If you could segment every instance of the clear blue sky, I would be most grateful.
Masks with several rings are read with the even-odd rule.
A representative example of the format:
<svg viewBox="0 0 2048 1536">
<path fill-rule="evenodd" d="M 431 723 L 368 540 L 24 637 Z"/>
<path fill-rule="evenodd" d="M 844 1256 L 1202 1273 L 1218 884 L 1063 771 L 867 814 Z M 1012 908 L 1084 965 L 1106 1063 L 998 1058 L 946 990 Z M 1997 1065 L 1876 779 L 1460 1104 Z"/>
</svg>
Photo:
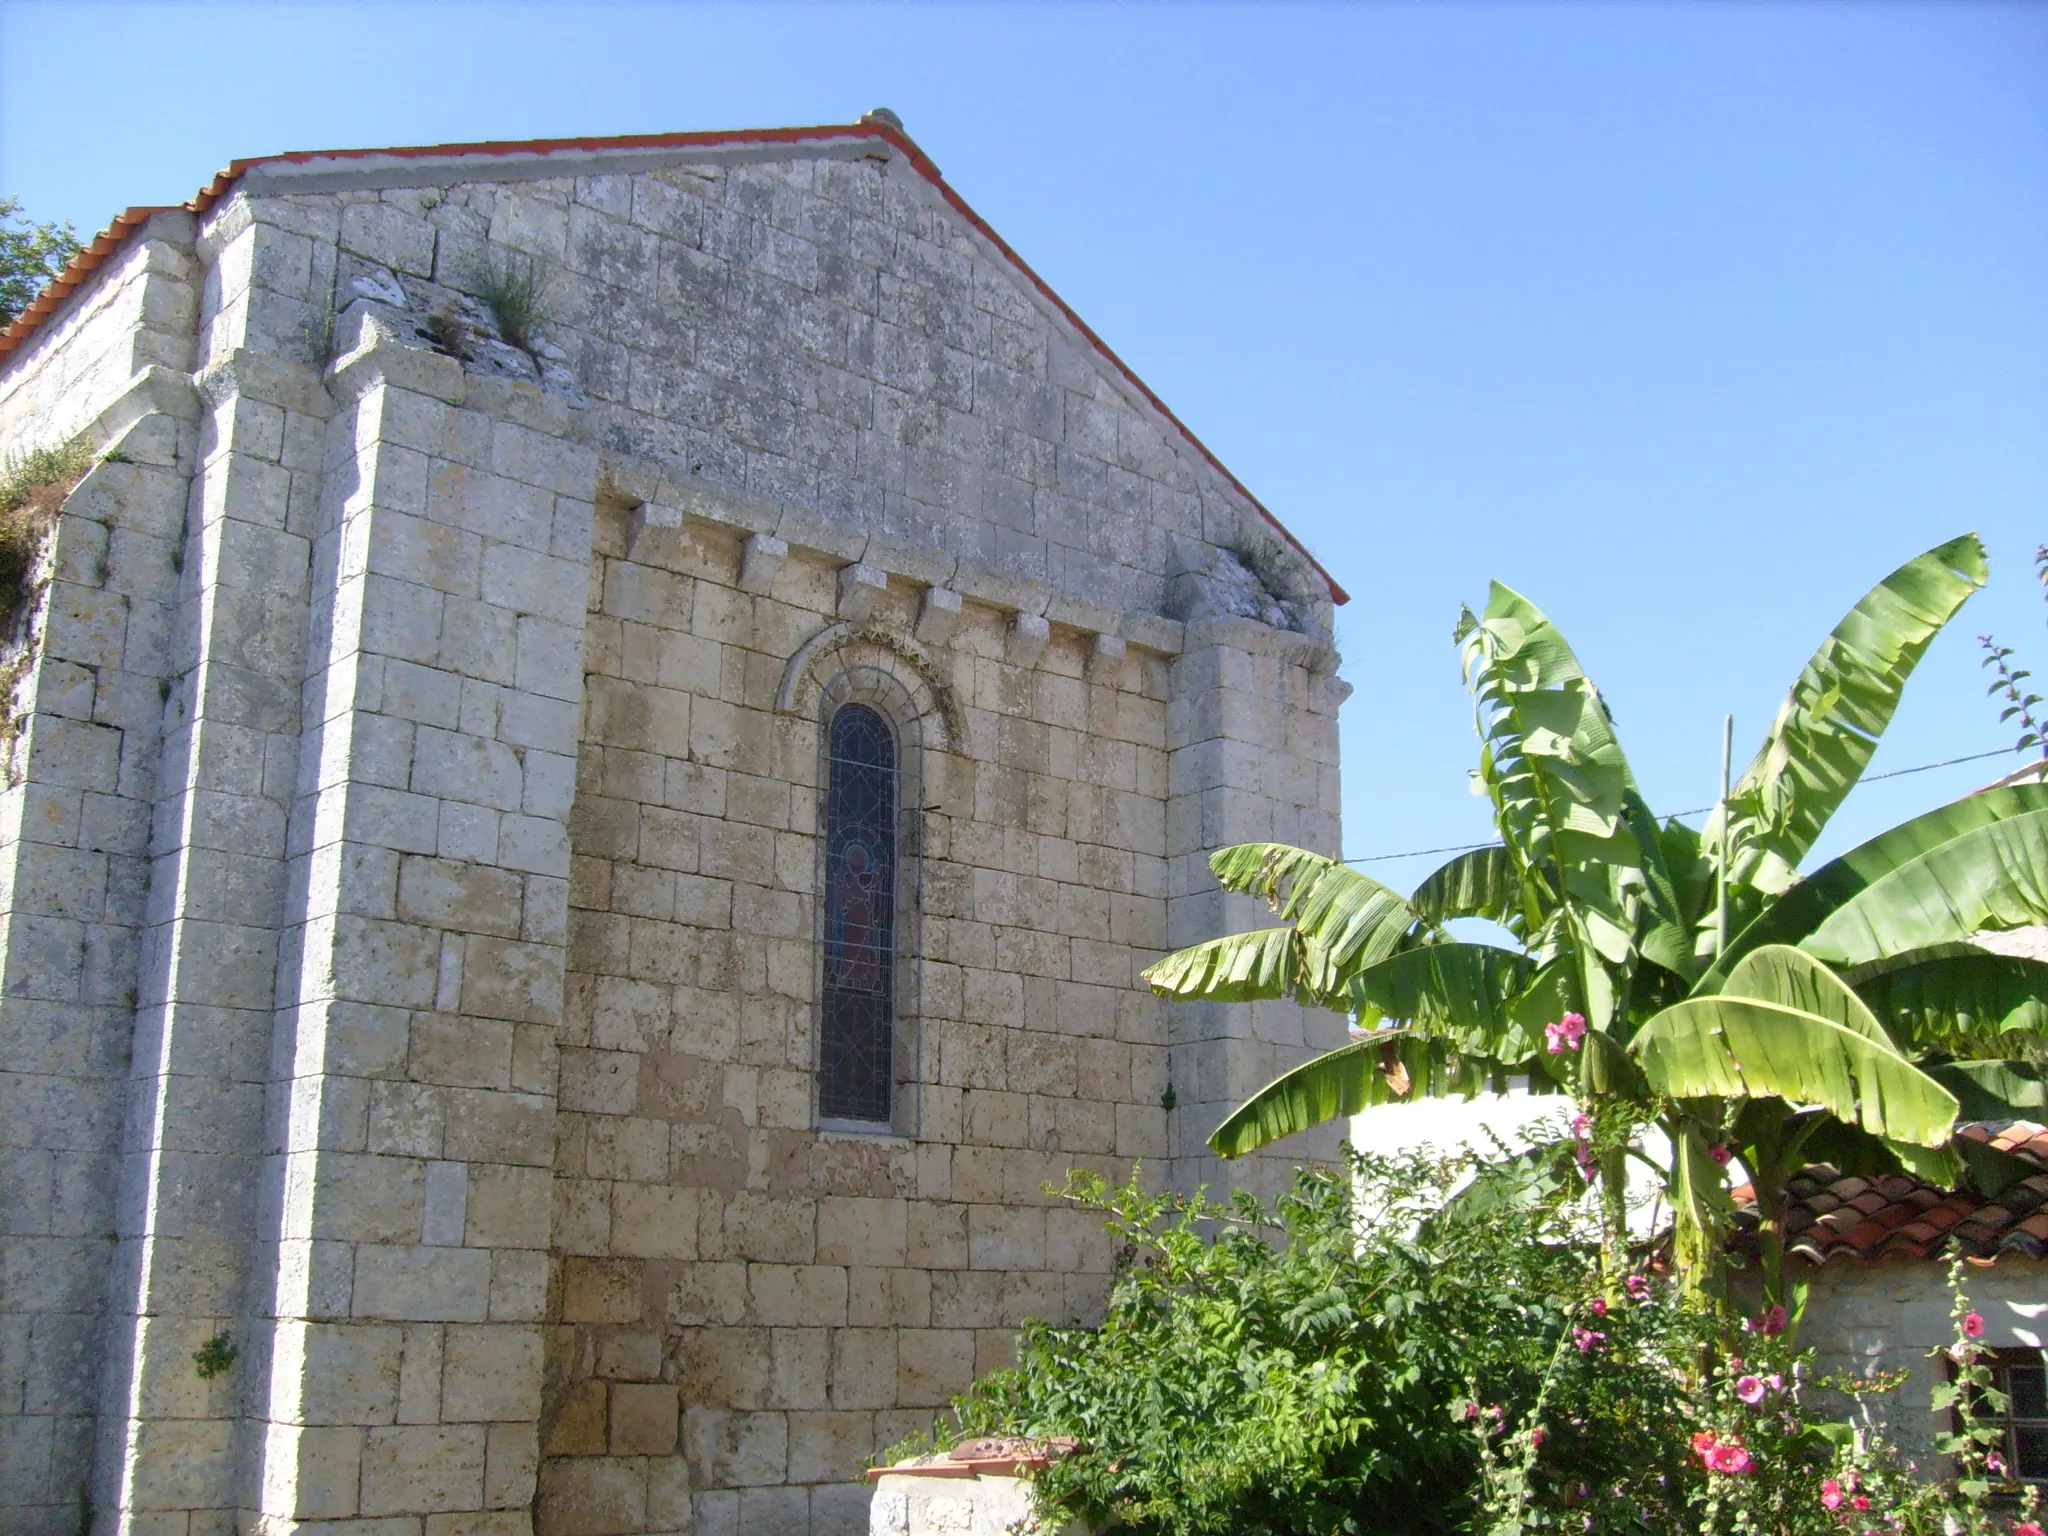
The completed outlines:
<svg viewBox="0 0 2048 1536">
<path fill-rule="evenodd" d="M 97 229 L 120 205 L 182 201 L 229 158 L 290 149 L 844 121 L 889 104 L 960 189 L 1344 581 L 1346 844 L 1352 855 L 1467 841 L 1487 831 L 1463 778 L 1475 749 L 1449 636 L 1456 610 L 1499 576 L 1550 608 L 1608 693 L 1651 804 L 1670 812 L 1711 800 L 1724 710 L 1744 758 L 1800 663 L 1844 607 L 1909 554 L 1970 528 L 1992 545 L 1995 577 L 1924 664 L 1875 769 L 1903 767 L 2008 742 L 1983 692 L 1973 636 L 1994 628 L 2048 671 L 2048 630 L 2026 558 L 2048 535 L 2048 7 L 1936 4 L 1167 6 L 174 5 L 0 4 L 0 185 L 36 213 Z M 1830 849 L 1993 776 L 1998 764 L 1974 764 L 1870 787 L 1839 820 Z M 1404 886 L 1431 864 L 1372 866 Z"/>
</svg>

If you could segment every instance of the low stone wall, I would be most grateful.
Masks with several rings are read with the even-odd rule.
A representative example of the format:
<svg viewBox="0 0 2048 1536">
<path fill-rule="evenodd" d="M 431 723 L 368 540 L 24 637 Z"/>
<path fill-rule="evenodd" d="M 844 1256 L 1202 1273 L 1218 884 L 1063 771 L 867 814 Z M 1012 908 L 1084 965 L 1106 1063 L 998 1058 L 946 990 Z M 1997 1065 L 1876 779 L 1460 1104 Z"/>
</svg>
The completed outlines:
<svg viewBox="0 0 2048 1536">
<path fill-rule="evenodd" d="M 1084 1527 L 1076 1521 L 1057 1532 L 1033 1519 L 1028 1480 L 1012 1475 L 935 1475 L 923 1468 L 885 1470 L 877 1480 L 870 1507 L 869 1536 L 1088 1536 Z"/>
</svg>

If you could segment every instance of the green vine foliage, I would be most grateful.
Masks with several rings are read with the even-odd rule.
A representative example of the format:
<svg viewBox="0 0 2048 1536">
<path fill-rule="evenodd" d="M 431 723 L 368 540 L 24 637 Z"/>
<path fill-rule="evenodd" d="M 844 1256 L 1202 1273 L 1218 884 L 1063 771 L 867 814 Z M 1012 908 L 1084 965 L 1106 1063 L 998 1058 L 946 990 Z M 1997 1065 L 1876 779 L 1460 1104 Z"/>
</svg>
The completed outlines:
<svg viewBox="0 0 2048 1536">
<path fill-rule="evenodd" d="M 954 1404 L 953 1422 L 884 1453 L 888 1462 L 964 1435 L 1071 1437 L 1081 1446 L 1036 1477 L 1036 1515 L 1051 1530 L 1071 1520 L 1133 1536 L 1508 1536 L 1544 1530 L 1603 1536 L 1795 1536 L 2009 1532 L 2010 1519 L 1969 1513 L 1986 1505 L 1966 1455 L 1960 1486 L 1927 1481 L 1872 1428 L 1871 1401 L 1904 1381 L 1816 1377 L 1810 1357 L 1764 1318 L 1727 1334 L 1725 1321 L 1637 1259 L 1610 1302 L 1601 1271 L 1599 1212 L 1582 1187 L 1508 1196 L 1475 1155 L 1354 1156 L 1348 1170 L 1301 1170 L 1291 1191 L 1269 1208 L 1242 1194 L 1227 1206 L 1072 1175 L 1063 1197 L 1103 1217 L 1118 1247 L 1105 1322 L 1092 1331 L 1027 1324 L 1014 1368 L 983 1378 Z"/>
</svg>

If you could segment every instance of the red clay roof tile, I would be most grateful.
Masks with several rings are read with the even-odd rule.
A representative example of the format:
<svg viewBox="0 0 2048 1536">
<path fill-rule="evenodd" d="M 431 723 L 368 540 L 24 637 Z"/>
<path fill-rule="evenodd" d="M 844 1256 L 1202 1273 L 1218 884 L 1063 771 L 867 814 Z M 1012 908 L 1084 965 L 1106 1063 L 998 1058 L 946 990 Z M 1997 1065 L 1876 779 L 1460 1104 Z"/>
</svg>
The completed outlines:
<svg viewBox="0 0 2048 1536">
<path fill-rule="evenodd" d="M 1838 1260 L 1868 1264 L 1924 1262 L 1959 1252 L 1973 1264 L 1989 1264 L 2008 1252 L 2038 1257 L 2048 1252 L 2048 1131 L 2022 1121 L 2007 1126 L 1972 1124 L 1959 1127 L 1957 1133 L 2039 1163 L 2045 1171 L 2013 1184 L 1994 1200 L 1966 1188 L 1948 1192 L 1910 1175 L 1890 1174 L 1874 1180 L 1845 1175 L 1829 1164 L 1810 1165 L 1788 1180 L 1784 1220 L 1788 1252 L 1816 1265 Z M 1738 1252 L 1756 1252 L 1758 1217 L 1752 1185 L 1736 1188 L 1738 1230 L 1731 1242 Z"/>
</svg>

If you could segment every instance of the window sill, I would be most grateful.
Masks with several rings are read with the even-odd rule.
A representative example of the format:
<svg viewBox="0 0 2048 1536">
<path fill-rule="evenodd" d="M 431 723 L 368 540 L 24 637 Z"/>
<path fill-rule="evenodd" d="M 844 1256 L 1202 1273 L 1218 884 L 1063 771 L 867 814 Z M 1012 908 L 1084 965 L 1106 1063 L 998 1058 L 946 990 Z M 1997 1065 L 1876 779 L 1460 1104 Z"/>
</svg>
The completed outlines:
<svg viewBox="0 0 2048 1536">
<path fill-rule="evenodd" d="M 893 1126 L 870 1122 L 823 1120 L 816 1125 L 815 1134 L 822 1140 L 858 1141 L 896 1146 L 907 1148 L 914 1145 L 914 1138 L 896 1130 Z"/>
</svg>

